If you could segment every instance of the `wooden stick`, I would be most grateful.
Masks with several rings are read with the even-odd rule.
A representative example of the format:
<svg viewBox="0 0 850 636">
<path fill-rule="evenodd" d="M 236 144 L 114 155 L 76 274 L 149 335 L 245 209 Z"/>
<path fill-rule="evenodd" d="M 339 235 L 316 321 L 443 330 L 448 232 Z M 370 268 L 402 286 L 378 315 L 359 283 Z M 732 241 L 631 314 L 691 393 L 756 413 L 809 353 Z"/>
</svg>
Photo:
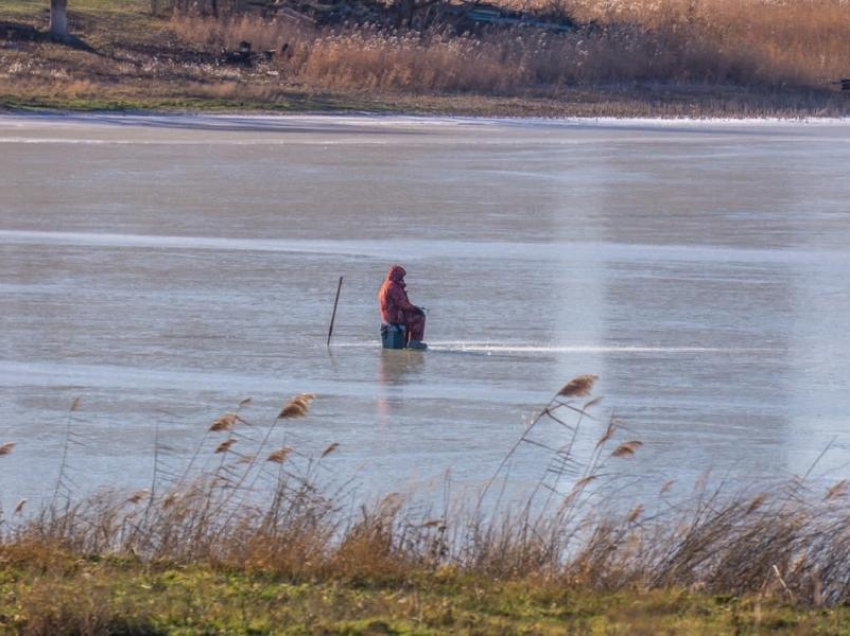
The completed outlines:
<svg viewBox="0 0 850 636">
<path fill-rule="evenodd" d="M 343 281 L 343 276 L 340 276 L 333 310 L 332 318 L 330 324 L 327 341 L 327 346 L 329 347 L 331 341 L 339 299 L 342 285 Z"/>
</svg>

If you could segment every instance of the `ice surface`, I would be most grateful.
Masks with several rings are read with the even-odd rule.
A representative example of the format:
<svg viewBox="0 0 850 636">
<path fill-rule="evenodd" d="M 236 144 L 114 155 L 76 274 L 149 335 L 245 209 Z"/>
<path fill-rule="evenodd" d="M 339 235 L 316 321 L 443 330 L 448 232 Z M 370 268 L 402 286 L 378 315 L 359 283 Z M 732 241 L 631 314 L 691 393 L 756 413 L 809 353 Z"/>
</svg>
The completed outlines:
<svg viewBox="0 0 850 636">
<path fill-rule="evenodd" d="M 598 373 L 604 402 L 645 445 L 628 469 L 643 477 L 650 493 L 663 478 L 687 482 L 707 468 L 745 480 L 803 472 L 834 436 L 838 440 L 824 466 L 847 476 L 850 389 L 850 124 L 845 122 L 529 121 L 360 117 L 0 117 L 0 440 L 18 443 L 1 465 L 0 503 L 52 492 L 70 401 L 83 396 L 72 427 L 80 439 L 71 456 L 79 488 L 145 485 L 151 476 L 154 432 L 158 425 L 176 465 L 191 451 L 211 421 L 248 394 L 255 399 L 245 416 L 262 427 L 294 392 L 318 392 L 311 416 L 287 425 L 288 439 L 307 453 L 341 442 L 329 465 L 344 478 L 356 473 L 368 493 L 398 485 L 434 483 L 450 468 L 456 482 L 473 486 L 488 478 L 533 412 L 575 374 Z M 412 300 L 428 307 L 429 353 L 381 352 L 375 294 L 388 265 L 405 263 Z M 546 458 L 522 457 L 511 472 L 519 486 L 535 481 Z M 331 352 L 324 346 L 338 275 L 346 277 Z M 600 407 L 600 420 L 585 422 L 587 443 L 595 441 L 610 412 Z"/>
</svg>

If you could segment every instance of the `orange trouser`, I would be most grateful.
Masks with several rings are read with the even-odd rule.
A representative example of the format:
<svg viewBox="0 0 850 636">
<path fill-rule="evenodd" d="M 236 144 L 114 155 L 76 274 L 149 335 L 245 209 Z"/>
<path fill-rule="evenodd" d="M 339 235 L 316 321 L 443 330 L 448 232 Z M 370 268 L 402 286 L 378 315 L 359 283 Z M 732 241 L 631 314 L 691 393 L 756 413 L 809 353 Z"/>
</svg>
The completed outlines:
<svg viewBox="0 0 850 636">
<path fill-rule="evenodd" d="M 404 312 L 405 324 L 407 328 L 408 337 L 409 339 L 422 341 L 424 339 L 425 319 L 425 315 L 416 314 L 409 312 Z"/>
</svg>

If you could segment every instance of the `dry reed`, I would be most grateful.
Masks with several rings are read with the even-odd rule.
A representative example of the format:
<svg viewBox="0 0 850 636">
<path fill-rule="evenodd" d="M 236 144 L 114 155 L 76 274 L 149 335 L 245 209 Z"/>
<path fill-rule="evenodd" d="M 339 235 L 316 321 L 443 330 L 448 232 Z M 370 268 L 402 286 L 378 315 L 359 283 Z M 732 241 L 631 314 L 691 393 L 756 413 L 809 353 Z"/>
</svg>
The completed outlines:
<svg viewBox="0 0 850 636">
<path fill-rule="evenodd" d="M 557 394 L 562 397 L 583 397 L 589 395 L 593 388 L 598 376 L 594 375 L 584 375 L 571 379 Z"/>
<path fill-rule="evenodd" d="M 278 419 L 285 419 L 303 417 L 307 415 L 310 406 L 315 396 L 314 394 L 299 394 L 294 397 L 287 403 L 283 407 L 278 415 Z"/>
<path fill-rule="evenodd" d="M 228 413 L 215 420 L 208 430 L 211 432 L 231 431 L 240 419 L 237 414 Z"/>
<path fill-rule="evenodd" d="M 612 453 L 612 457 L 630 457 L 634 455 L 636 450 L 642 446 L 642 442 L 635 440 L 626 442 L 618 446 Z"/>
<path fill-rule="evenodd" d="M 267 461 L 280 464 L 284 463 L 289 456 L 292 452 L 292 449 L 288 447 L 281 447 L 272 452 L 268 457 Z"/>
<path fill-rule="evenodd" d="M 335 488 L 323 481 L 325 463 L 338 444 L 330 444 L 317 458 L 303 455 L 286 446 L 263 452 L 279 417 L 256 439 L 249 437 L 258 426 L 246 427 L 241 441 L 257 452 L 236 459 L 224 452 L 211 469 L 126 496 L 102 494 L 41 509 L 34 514 L 0 526 L 0 556 L 7 561 L 28 558 L 59 565 L 80 555 L 127 555 L 144 561 L 203 565 L 270 574 L 292 580 L 336 580 L 384 583 L 409 581 L 417 572 L 456 571 L 507 580 L 543 579 L 560 586 L 605 590 L 629 588 L 690 588 L 725 594 L 751 593 L 790 598 L 798 603 L 833 604 L 850 602 L 850 587 L 845 566 L 850 554 L 850 507 L 846 501 L 847 481 L 838 482 L 824 492 L 802 477 L 758 493 L 731 493 L 709 489 L 707 478 L 700 481 L 692 497 L 673 505 L 666 498 L 673 482 L 664 483 L 656 501 L 633 501 L 626 507 L 600 505 L 623 458 L 636 456 L 642 444 L 636 440 L 618 441 L 621 429 L 612 419 L 589 447 L 591 454 L 585 463 L 578 461 L 573 446 L 583 422 L 594 416 L 586 409 L 558 393 L 527 427 L 516 447 L 547 453 L 550 459 L 539 483 L 523 506 L 506 506 L 494 492 L 470 507 L 468 501 L 449 506 L 439 515 L 394 492 L 351 513 L 349 486 Z M 547 448 L 545 438 L 536 436 L 546 422 L 565 433 L 566 445 Z M 584 396 L 592 381 L 587 376 L 572 383 L 571 397 Z M 228 452 L 236 437 L 204 449 L 211 461 L 224 443 Z"/>
<path fill-rule="evenodd" d="M 543 88 L 618 82 L 664 82 L 707 85 L 720 84 L 755 87 L 827 87 L 828 83 L 850 75 L 850 5 L 844 0 L 808 0 L 804 2 L 777 0 L 657 0 L 623 1 L 578 0 L 564 3 L 563 9 L 587 25 L 571 33 L 561 34 L 526 29 L 455 35 L 448 31 L 398 31 L 367 25 L 353 25 L 324 29 L 287 20 L 177 18 L 172 27 L 184 39 L 212 49 L 235 48 L 241 40 L 251 41 L 257 49 L 286 50 L 273 65 L 282 80 L 335 89 L 398 90 L 436 92 L 458 91 L 502 95 Z"/>
</svg>

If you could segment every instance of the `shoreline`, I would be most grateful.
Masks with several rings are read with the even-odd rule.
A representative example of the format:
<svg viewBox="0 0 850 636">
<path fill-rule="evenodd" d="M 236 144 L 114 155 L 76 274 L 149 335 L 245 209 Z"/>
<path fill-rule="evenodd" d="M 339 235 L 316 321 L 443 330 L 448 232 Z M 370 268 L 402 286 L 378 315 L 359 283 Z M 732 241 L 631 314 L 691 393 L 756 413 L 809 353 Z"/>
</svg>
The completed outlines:
<svg viewBox="0 0 850 636">
<path fill-rule="evenodd" d="M 222 111 L 214 110 L 169 110 L 147 109 L 119 111 L 114 110 L 32 109 L 5 109 L 0 106 L 0 123 L 8 119 L 54 121 L 76 119 L 80 123 L 137 118 L 142 119 L 176 119 L 201 118 L 224 120 L 235 118 L 259 120 L 314 120 L 326 122 L 338 120 L 351 123 L 356 122 L 406 124 L 449 125 L 498 125 L 513 124 L 551 126 L 619 126 L 638 125 L 651 126 L 700 125 L 721 126 L 783 126 L 787 125 L 836 126 L 850 125 L 850 116 L 803 116 L 799 117 L 757 116 L 727 117 L 659 116 L 578 116 L 574 115 L 550 116 L 501 115 L 497 116 L 480 115 L 428 114 L 404 111 L 393 112 L 379 111 L 312 111 L 292 112 L 245 110 Z"/>
<path fill-rule="evenodd" d="M 534 32 L 484 32 L 472 37 L 439 38 L 388 33 L 350 25 L 338 33 L 247 19 L 238 25 L 201 19 L 179 19 L 150 15 L 148 2 L 128 0 L 111 7 L 96 0 L 75 0 L 70 15 L 71 32 L 78 41 L 70 47 L 47 38 L 48 15 L 27 0 L 12 0 L 0 9 L 0 113 L 76 113 L 144 115 L 315 115 L 606 121 L 806 121 L 850 118 L 850 91 L 839 90 L 840 79 L 850 73 L 841 63 L 824 66 L 823 60 L 846 60 L 845 50 L 825 43 L 814 52 L 793 48 L 803 35 L 796 15 L 790 23 L 784 13 L 765 17 L 762 48 L 729 57 L 724 53 L 731 45 L 752 43 L 753 34 L 736 32 L 740 16 L 718 14 L 720 24 L 728 24 L 727 40 L 718 43 L 700 29 L 684 35 L 651 29 L 632 39 L 601 34 L 589 44 L 569 37 L 547 38 Z M 290 51 L 240 64 L 221 55 L 236 48 L 241 39 L 268 53 Z M 680 56 L 701 42 L 707 52 L 692 58 L 664 61 L 665 56 Z M 820 31 L 813 25 L 808 36 L 817 45 Z M 632 17 L 634 27 L 648 28 L 639 16 Z M 579 62 L 592 52 L 595 66 Z M 774 60 L 768 53 L 787 50 Z"/>
</svg>

